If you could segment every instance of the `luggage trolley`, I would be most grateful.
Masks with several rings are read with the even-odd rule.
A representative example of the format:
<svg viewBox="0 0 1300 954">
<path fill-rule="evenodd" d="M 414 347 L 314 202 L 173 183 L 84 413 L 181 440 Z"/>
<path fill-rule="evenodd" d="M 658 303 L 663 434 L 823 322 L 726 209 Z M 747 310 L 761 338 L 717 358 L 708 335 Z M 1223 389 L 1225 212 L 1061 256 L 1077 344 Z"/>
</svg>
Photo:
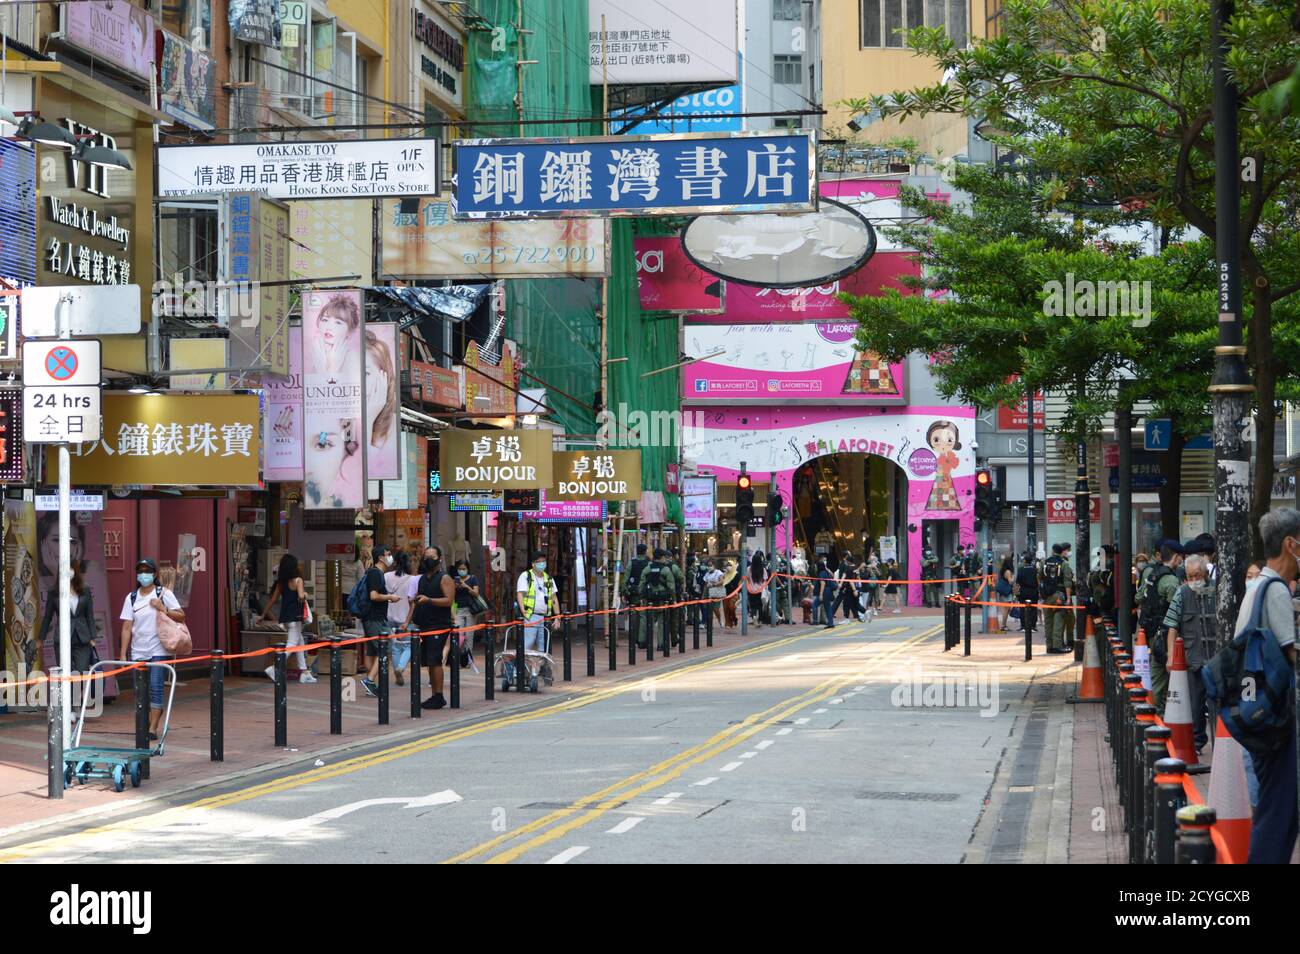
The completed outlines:
<svg viewBox="0 0 1300 954">
<path fill-rule="evenodd" d="M 544 651 L 524 650 L 524 664 L 527 669 L 527 682 L 530 692 L 539 692 L 539 682 L 551 687 L 554 681 L 554 661 L 550 654 L 552 634 L 550 627 L 544 623 L 539 623 L 544 632 Z M 495 661 L 495 675 L 500 678 L 502 691 L 509 691 L 512 686 L 517 684 L 518 674 L 515 668 L 515 657 L 519 654 L 510 650 L 511 635 L 513 632 L 517 647 L 522 643 L 522 625 L 516 624 L 507 628 L 503 648 Z"/>
<path fill-rule="evenodd" d="M 90 677 L 100 668 L 140 665 L 163 668 L 170 673 L 171 678 L 158 739 L 152 747 L 140 748 L 129 748 L 82 746 L 81 739 L 86 722 L 85 713 L 90 694 L 83 691 L 81 709 L 72 746 L 63 753 L 65 785 L 71 785 L 74 778 L 83 784 L 90 778 L 111 779 L 117 792 L 123 792 L 125 785 L 125 778 L 129 776 L 132 787 L 138 787 L 141 779 L 140 763 L 144 760 L 163 756 L 177 680 L 175 668 L 167 662 L 103 660 L 95 663 L 87 673 Z"/>
</svg>

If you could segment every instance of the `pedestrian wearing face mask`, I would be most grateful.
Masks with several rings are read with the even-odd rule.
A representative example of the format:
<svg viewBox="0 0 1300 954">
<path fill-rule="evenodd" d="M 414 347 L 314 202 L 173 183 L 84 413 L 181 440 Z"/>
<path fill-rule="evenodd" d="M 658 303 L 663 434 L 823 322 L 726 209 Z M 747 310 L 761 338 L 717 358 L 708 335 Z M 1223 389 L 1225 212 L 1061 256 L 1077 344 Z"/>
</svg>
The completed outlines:
<svg viewBox="0 0 1300 954">
<path fill-rule="evenodd" d="M 1186 580 L 1170 601 L 1162 624 L 1169 628 L 1165 646 L 1165 659 L 1172 658 L 1175 638 L 1182 637 L 1187 667 L 1195 746 L 1198 751 L 1204 747 L 1208 740 L 1206 697 L 1200 670 L 1218 651 L 1215 643 L 1217 602 L 1215 590 L 1209 583 L 1207 561 L 1202 554 L 1187 555 L 1183 564 Z"/>
<path fill-rule="evenodd" d="M 400 595 L 388 592 L 385 574 L 394 564 L 394 558 L 386 546 L 376 546 L 373 551 L 373 564 L 366 572 L 366 588 L 369 592 L 370 603 L 362 620 L 363 634 L 368 637 L 388 635 L 391 631 L 389 620 L 389 604 L 397 603 L 402 599 Z M 361 682 L 368 695 L 378 696 L 378 687 L 376 681 L 378 673 L 379 659 L 376 642 L 365 643 L 371 656 L 367 676 Z"/>
<path fill-rule="evenodd" d="M 157 568 L 153 559 L 143 558 L 136 565 L 138 587 L 127 595 L 119 618 L 122 622 L 121 637 L 121 658 L 136 661 L 162 661 L 172 658 L 163 647 L 157 633 L 158 612 L 163 612 L 176 622 L 184 622 L 185 614 L 177 599 L 170 589 L 162 589 L 156 586 Z M 150 696 L 149 739 L 156 739 L 158 726 L 162 713 L 166 670 L 160 667 L 148 667 Z"/>
<path fill-rule="evenodd" d="M 545 625 L 543 621 L 548 614 L 559 615 L 557 588 L 554 579 L 547 574 L 547 561 L 544 554 L 534 553 L 530 561 L 530 568 L 519 576 L 516 588 L 518 608 L 525 625 L 523 631 L 524 651 L 546 651 Z"/>
</svg>

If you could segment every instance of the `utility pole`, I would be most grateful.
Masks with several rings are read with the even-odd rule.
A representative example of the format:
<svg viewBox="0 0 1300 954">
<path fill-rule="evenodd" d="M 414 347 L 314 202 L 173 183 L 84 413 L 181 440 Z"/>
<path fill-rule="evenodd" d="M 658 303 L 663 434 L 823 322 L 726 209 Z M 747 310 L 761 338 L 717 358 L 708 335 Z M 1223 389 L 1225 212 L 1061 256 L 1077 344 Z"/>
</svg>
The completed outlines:
<svg viewBox="0 0 1300 954">
<path fill-rule="evenodd" d="M 1090 568 L 1089 554 L 1090 546 L 1090 514 L 1091 502 L 1087 468 L 1087 443 L 1081 432 L 1076 446 L 1075 525 L 1076 564 L 1075 569 L 1075 602 L 1081 606 L 1086 602 L 1088 572 Z M 1075 647 L 1082 648 L 1087 621 L 1087 611 L 1081 608 L 1076 614 Z"/>
<path fill-rule="evenodd" d="M 1034 421 L 1035 411 L 1034 388 L 1031 384 L 1026 386 L 1027 414 L 1027 496 L 1028 500 L 1027 515 L 1027 548 L 1036 558 L 1037 546 L 1035 519 L 1035 458 Z"/>
<path fill-rule="evenodd" d="M 1220 582 L 1217 593 L 1217 632 L 1222 635 L 1235 632 L 1237 609 L 1244 594 L 1244 572 L 1249 554 L 1250 466 L 1243 431 L 1249 424 L 1253 388 L 1246 365 L 1241 322 L 1240 261 L 1240 190 L 1238 146 L 1238 92 L 1228 80 L 1226 27 L 1233 13 L 1233 0 L 1212 0 L 1213 81 L 1213 115 L 1215 146 L 1216 252 L 1218 279 L 1218 343 L 1215 349 L 1215 370 L 1209 390 L 1213 404 L 1213 433 L 1216 467 L 1215 533 Z"/>
</svg>

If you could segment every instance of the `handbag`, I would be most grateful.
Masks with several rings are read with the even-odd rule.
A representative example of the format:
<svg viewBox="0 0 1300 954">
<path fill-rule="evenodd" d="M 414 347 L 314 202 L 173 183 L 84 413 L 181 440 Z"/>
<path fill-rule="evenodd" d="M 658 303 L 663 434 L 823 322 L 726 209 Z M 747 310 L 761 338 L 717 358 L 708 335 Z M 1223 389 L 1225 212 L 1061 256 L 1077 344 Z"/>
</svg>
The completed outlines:
<svg viewBox="0 0 1300 954">
<path fill-rule="evenodd" d="M 303 600 L 303 608 L 302 621 L 304 625 L 310 625 L 313 621 L 313 617 L 310 604 L 307 600 Z"/>
<path fill-rule="evenodd" d="M 157 631 L 159 642 L 167 653 L 174 656 L 183 656 L 191 654 L 193 650 L 192 637 L 186 624 L 174 620 L 163 611 L 157 610 Z"/>
</svg>

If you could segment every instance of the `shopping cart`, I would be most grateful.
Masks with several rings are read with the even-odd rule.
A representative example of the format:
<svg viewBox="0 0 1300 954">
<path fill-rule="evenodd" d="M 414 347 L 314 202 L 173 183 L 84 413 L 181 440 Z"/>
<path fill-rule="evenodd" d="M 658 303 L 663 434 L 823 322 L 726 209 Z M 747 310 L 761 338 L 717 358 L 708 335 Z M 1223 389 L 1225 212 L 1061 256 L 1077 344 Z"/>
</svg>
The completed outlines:
<svg viewBox="0 0 1300 954">
<path fill-rule="evenodd" d="M 92 778 L 111 779 L 117 792 L 123 791 L 126 777 L 130 778 L 132 787 L 138 787 L 141 779 L 141 761 L 162 757 L 170 721 L 177 679 L 174 667 L 166 662 L 101 660 L 90 667 L 84 687 L 92 685 L 94 672 L 102 668 L 140 666 L 161 668 L 170 673 L 170 684 L 157 741 L 151 748 L 126 748 L 91 746 L 82 746 L 81 741 L 86 721 L 86 707 L 92 693 L 88 689 L 82 692 L 81 709 L 71 747 L 63 752 L 65 785 L 71 785 L 74 778 L 82 784 Z"/>
<path fill-rule="evenodd" d="M 525 681 L 530 692 L 537 693 L 541 682 L 550 687 L 554 681 L 554 661 L 549 652 L 552 635 L 550 627 L 543 623 L 538 623 L 544 634 L 544 651 L 524 650 Z M 517 651 L 511 652 L 512 632 L 517 647 L 521 644 L 522 628 L 518 623 L 507 628 L 502 652 L 495 659 L 495 676 L 501 679 L 501 691 L 509 691 L 512 685 L 518 685 L 518 672 L 516 666 Z"/>
</svg>

